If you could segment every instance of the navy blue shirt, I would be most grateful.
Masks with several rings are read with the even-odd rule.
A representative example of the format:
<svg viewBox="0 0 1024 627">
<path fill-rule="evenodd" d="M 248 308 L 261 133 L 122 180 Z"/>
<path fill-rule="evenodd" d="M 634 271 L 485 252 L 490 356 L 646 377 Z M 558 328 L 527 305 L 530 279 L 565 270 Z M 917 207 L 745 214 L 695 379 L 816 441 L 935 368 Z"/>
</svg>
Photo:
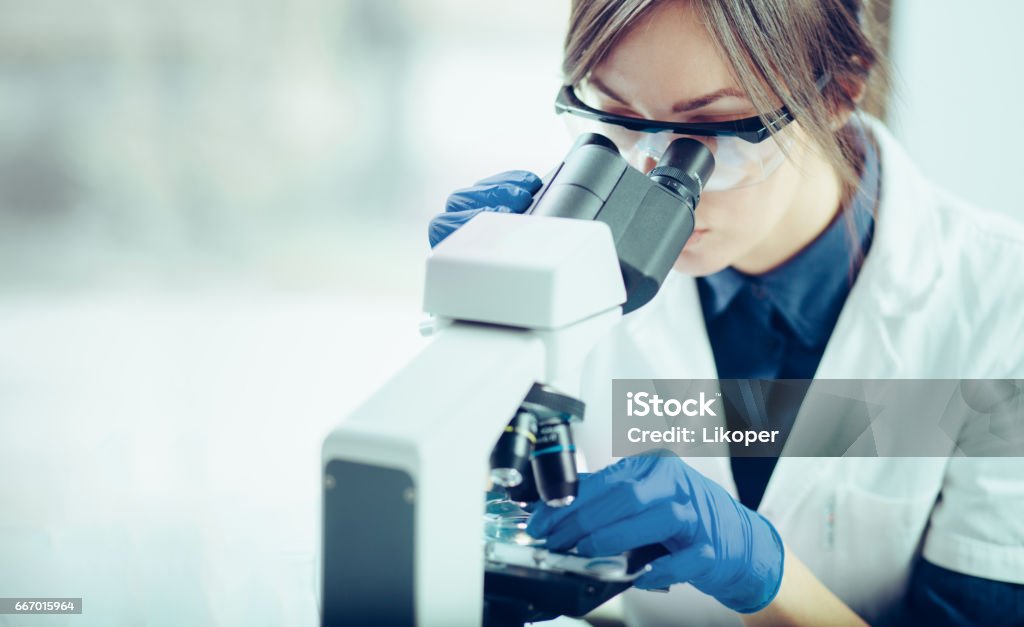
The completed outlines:
<svg viewBox="0 0 1024 627">
<path fill-rule="evenodd" d="M 697 280 L 705 319 L 720 378 L 755 378 L 759 379 L 812 378 L 864 257 L 870 247 L 874 222 L 873 215 L 878 196 L 880 167 L 875 149 L 868 144 L 859 189 L 845 211 L 840 211 L 820 235 L 797 254 L 773 270 L 754 276 L 729 268 Z"/>
<path fill-rule="evenodd" d="M 858 271 L 871 243 L 880 179 L 880 165 L 876 149 L 862 132 L 864 158 L 859 188 L 844 210 L 839 211 L 827 228 L 799 252 L 778 267 L 760 275 L 747 275 L 731 267 L 697 280 L 706 325 L 720 379 L 812 379 Z M 752 509 L 757 508 L 776 463 L 777 457 L 733 457 L 731 463 L 740 501 Z M 791 386 L 772 401 L 768 428 L 777 429 L 784 435 L 788 433 L 804 396 Z M 731 421 L 737 417 L 726 415 L 729 428 L 751 428 Z"/>
</svg>

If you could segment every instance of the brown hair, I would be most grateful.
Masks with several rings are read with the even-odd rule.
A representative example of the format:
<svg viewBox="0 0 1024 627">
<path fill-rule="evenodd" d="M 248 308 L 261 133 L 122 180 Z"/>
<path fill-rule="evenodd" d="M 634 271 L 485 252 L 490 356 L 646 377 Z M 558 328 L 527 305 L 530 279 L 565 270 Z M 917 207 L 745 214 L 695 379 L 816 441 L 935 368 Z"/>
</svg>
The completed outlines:
<svg viewBox="0 0 1024 627">
<path fill-rule="evenodd" d="M 781 100 L 838 172 L 848 200 L 859 182 L 859 169 L 862 159 L 852 129 L 833 130 L 834 117 L 845 109 L 857 109 L 856 97 L 859 85 L 868 85 L 866 101 L 871 102 L 885 86 L 887 75 L 876 36 L 874 14 L 864 5 L 871 0 L 688 0 L 706 25 L 757 110 L 763 115 L 774 111 Z M 563 73 L 566 84 L 577 84 L 597 66 L 625 33 L 661 0 L 572 0 L 572 10 L 564 48 Z M 831 78 L 820 92 L 815 82 L 827 73 Z"/>
</svg>

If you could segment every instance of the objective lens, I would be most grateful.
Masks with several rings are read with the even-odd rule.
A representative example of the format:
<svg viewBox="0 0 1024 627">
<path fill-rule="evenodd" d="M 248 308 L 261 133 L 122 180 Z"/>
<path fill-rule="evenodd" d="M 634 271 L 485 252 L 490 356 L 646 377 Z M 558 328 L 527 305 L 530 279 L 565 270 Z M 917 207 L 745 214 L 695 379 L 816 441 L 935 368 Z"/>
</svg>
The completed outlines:
<svg viewBox="0 0 1024 627">
<path fill-rule="evenodd" d="M 530 460 L 536 439 L 537 423 L 536 418 L 532 413 L 520 410 L 507 426 L 493 449 L 490 457 L 491 479 L 494 484 L 506 488 L 516 487 L 522 483 L 530 465 Z"/>
<path fill-rule="evenodd" d="M 537 501 L 541 498 L 537 490 L 533 471 L 531 465 L 527 465 L 525 474 L 523 474 L 523 479 L 521 483 L 513 487 L 507 488 L 507 493 L 509 499 L 518 503 L 532 503 Z"/>
<path fill-rule="evenodd" d="M 559 419 L 542 422 L 538 428 L 537 442 L 532 456 L 532 466 L 537 489 L 542 499 L 551 507 L 563 507 L 572 503 L 577 493 L 578 481 L 574 456 L 575 449 L 568 421 Z"/>
</svg>

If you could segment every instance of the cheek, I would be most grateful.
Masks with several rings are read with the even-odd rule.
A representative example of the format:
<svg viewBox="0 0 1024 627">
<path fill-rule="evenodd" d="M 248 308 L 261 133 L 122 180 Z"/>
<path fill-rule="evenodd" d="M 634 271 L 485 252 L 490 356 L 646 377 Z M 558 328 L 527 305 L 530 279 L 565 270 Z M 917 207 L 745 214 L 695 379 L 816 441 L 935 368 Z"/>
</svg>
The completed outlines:
<svg viewBox="0 0 1024 627">
<path fill-rule="evenodd" d="M 772 178 L 760 184 L 731 191 L 708 193 L 703 196 L 696 210 L 696 224 L 698 228 L 706 228 L 710 231 L 700 238 L 688 243 L 675 265 L 676 270 L 696 276 L 711 274 L 729 266 L 760 243 L 784 215 L 791 198 L 793 187 L 785 165 Z"/>
<path fill-rule="evenodd" d="M 706 194 L 699 204 L 697 210 L 697 224 L 724 234 L 728 233 L 735 237 L 755 236 L 777 221 L 785 211 L 786 200 L 779 186 L 766 183 L 730 191 Z"/>
<path fill-rule="evenodd" d="M 713 192 L 704 194 L 696 210 L 697 224 L 718 232 L 737 232 L 745 230 L 750 227 L 752 222 L 756 222 L 762 213 L 758 208 L 760 195 L 756 186 L 736 190 L 721 192 Z"/>
<path fill-rule="evenodd" d="M 704 213 L 706 226 L 738 233 L 745 232 L 758 232 L 776 224 L 785 215 L 793 201 L 795 192 L 800 184 L 800 174 L 793 162 L 787 160 L 766 180 L 758 184 L 730 191 L 705 193 L 697 209 L 697 214 Z M 696 223 L 701 224 L 702 220 L 698 218 Z"/>
<path fill-rule="evenodd" d="M 757 196 L 747 189 L 704 194 L 696 210 L 696 227 L 709 229 L 707 233 L 692 237 L 675 264 L 675 269 L 690 275 L 701 276 L 716 272 L 730 265 L 732 261 L 753 244 L 760 227 L 761 214 L 752 205 Z"/>
</svg>

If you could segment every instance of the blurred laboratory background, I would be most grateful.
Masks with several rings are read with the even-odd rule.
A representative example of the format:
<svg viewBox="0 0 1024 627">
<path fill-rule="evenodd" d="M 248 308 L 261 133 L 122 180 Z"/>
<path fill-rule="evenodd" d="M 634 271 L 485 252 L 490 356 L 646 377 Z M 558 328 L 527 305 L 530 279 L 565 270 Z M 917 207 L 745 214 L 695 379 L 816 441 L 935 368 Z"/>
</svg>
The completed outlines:
<svg viewBox="0 0 1024 627">
<path fill-rule="evenodd" d="M 82 617 L 33 617 L 33 625 L 316 625 L 315 568 L 319 498 L 319 445 L 331 426 L 423 345 L 417 329 L 427 223 L 451 190 L 506 168 L 547 172 L 569 144 L 553 109 L 568 1 L 476 2 L 472 0 L 148 0 L 0 0 L 0 596 L 83 596 Z M 1016 180 L 1024 160 L 1011 140 L 1024 88 L 1018 77 L 1024 4 L 1013 0 L 895 0 L 887 14 L 896 79 L 884 113 L 925 173 L 972 201 L 1024 219 Z"/>
</svg>

